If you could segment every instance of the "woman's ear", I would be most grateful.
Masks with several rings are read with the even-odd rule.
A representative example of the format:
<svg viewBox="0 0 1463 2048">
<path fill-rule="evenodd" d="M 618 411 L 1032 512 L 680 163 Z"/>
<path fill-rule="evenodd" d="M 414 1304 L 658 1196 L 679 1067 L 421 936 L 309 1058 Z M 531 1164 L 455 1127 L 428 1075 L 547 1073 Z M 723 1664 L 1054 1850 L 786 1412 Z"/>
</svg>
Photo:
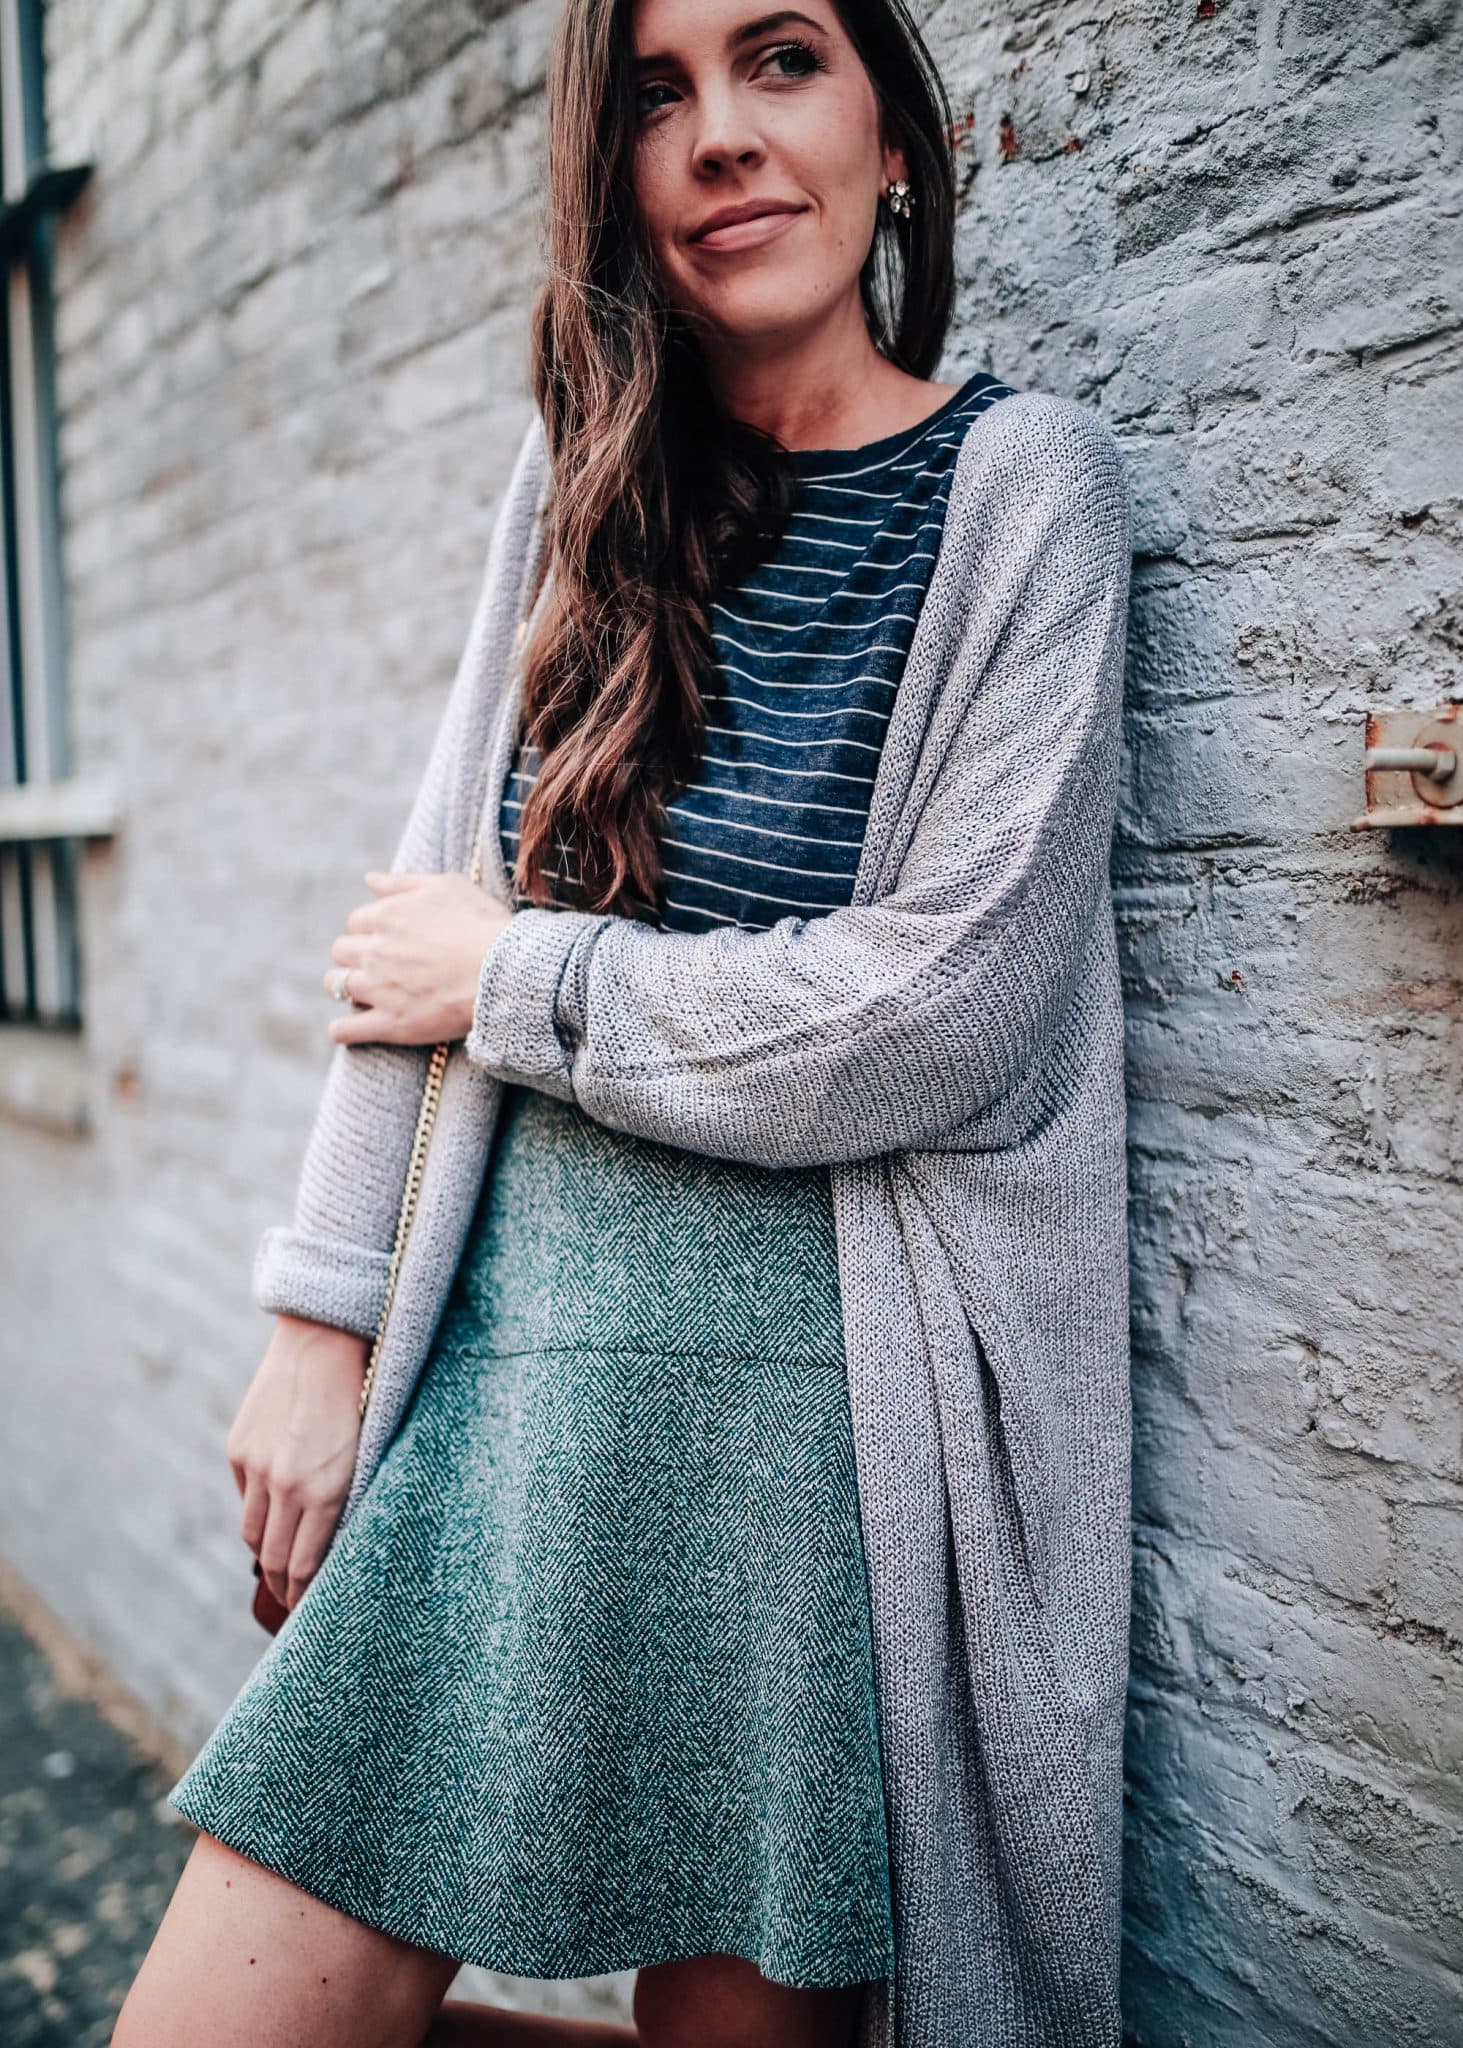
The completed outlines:
<svg viewBox="0 0 1463 2048">
<path fill-rule="evenodd" d="M 882 150 L 882 169 L 881 190 L 890 183 L 908 177 L 908 169 L 904 150 L 899 144 L 886 142 Z"/>
</svg>

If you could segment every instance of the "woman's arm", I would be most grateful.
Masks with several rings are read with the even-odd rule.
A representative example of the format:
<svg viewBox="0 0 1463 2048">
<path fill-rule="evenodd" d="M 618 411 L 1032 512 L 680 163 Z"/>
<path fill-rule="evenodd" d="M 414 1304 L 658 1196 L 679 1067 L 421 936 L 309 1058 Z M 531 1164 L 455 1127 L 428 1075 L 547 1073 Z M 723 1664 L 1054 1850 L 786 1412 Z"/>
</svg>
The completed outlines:
<svg viewBox="0 0 1463 2048">
<path fill-rule="evenodd" d="M 253 1261 L 252 1292 L 256 1305 L 370 1336 L 378 1324 L 430 1046 L 374 1042 L 335 1045 L 305 1150 L 290 1227 L 275 1225 L 263 1232 Z M 484 694 L 495 695 L 504 678 L 522 602 L 526 539 L 532 528 L 546 459 L 540 418 L 535 412 L 523 437 L 494 525 L 483 579 L 465 645 L 410 812 L 389 865 L 392 871 L 443 872 L 446 867 L 450 799 L 466 729 L 481 726 Z"/>
<path fill-rule="evenodd" d="M 960 559 L 972 563 L 967 616 L 954 623 L 952 665 L 931 717 L 927 792 L 892 888 L 879 900 L 810 919 L 787 917 L 766 931 L 662 932 L 631 919 L 533 907 L 517 912 L 486 954 L 466 1053 L 490 1071 L 577 1103 L 606 1125 L 706 1153 L 770 1165 L 830 1162 L 915 1147 L 961 1125 L 1019 1085 L 1058 1031 L 1107 882 L 1118 773 L 1130 536 L 1128 496 L 1119 453 L 1107 429 L 1086 409 L 1061 399 L 1009 399 L 982 420 L 970 468 L 957 478 L 948 513 Z"/>
</svg>

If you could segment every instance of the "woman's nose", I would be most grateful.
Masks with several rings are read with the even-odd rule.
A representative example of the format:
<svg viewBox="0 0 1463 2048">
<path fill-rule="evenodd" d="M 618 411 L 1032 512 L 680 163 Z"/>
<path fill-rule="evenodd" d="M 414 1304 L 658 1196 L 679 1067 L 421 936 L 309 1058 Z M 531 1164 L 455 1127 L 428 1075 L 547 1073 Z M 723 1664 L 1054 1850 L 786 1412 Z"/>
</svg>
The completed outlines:
<svg viewBox="0 0 1463 2048">
<path fill-rule="evenodd" d="M 765 156 L 765 147 L 755 126 L 747 117 L 740 95 L 728 91 L 701 96 L 697 103 L 691 146 L 691 167 L 694 173 L 703 175 L 721 170 L 734 163 L 744 168 L 753 167 Z"/>
</svg>

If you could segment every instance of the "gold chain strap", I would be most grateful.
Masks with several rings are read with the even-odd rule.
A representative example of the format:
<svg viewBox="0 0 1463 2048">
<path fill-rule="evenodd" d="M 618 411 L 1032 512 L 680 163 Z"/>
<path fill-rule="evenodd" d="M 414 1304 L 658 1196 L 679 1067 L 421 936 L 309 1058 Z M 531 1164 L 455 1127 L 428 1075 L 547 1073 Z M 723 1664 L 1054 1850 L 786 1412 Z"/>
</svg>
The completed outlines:
<svg viewBox="0 0 1463 2048">
<path fill-rule="evenodd" d="M 384 1299 L 361 1388 L 358 1416 L 364 1418 L 393 1301 L 403 1252 L 418 1201 L 425 1159 L 434 1124 L 449 1050 L 449 1041 L 434 1046 L 425 1078 L 389 1267 Z M 490 823 L 481 820 L 468 873 L 475 887 L 481 884 L 484 835 Z M 514 633 L 514 655 L 522 649 L 530 623 L 529 618 L 521 618 Z M 540 563 L 539 596 L 544 580 L 545 556 Z"/>
<path fill-rule="evenodd" d="M 361 1389 L 358 1414 L 364 1417 L 394 1297 L 403 1251 L 417 1205 L 425 1160 L 437 1111 L 450 1045 L 444 1041 L 434 1046 L 425 1078 L 389 1268 L 385 1295 Z M 483 827 L 479 829 L 469 874 L 474 886 L 481 883 Z"/>
</svg>

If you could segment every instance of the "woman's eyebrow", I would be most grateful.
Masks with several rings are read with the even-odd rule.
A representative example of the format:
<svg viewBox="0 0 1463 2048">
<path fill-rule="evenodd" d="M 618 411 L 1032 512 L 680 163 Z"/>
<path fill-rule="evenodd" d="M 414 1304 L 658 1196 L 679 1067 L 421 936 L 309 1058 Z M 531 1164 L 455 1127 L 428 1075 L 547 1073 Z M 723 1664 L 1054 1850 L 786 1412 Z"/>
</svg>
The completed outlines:
<svg viewBox="0 0 1463 2048">
<path fill-rule="evenodd" d="M 728 34 L 726 47 L 729 52 L 755 36 L 794 24 L 805 26 L 821 36 L 827 33 L 825 25 L 795 9 L 780 9 L 743 24 Z M 659 52 L 635 57 L 635 69 L 674 65 L 678 60 L 673 52 Z"/>
</svg>

